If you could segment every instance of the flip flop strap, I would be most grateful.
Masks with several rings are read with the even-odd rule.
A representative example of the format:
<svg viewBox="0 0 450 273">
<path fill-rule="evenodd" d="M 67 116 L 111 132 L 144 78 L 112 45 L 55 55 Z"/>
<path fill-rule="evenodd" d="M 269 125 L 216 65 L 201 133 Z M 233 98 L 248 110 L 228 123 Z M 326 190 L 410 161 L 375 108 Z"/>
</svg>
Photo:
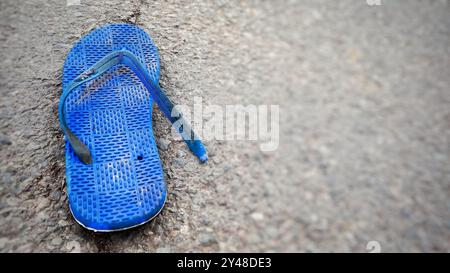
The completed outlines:
<svg viewBox="0 0 450 273">
<path fill-rule="evenodd" d="M 107 55 L 87 70 L 81 74 L 68 84 L 66 89 L 64 90 L 60 99 L 59 108 L 59 116 L 60 126 L 67 138 L 75 153 L 84 164 L 92 164 L 92 156 L 89 149 L 68 127 L 65 115 L 65 103 L 66 99 L 71 92 L 81 85 L 98 77 L 105 73 L 110 68 L 118 64 L 125 64 L 134 72 L 149 91 L 152 97 L 156 102 L 161 110 L 173 125 L 176 122 L 181 125 L 178 129 L 189 149 L 199 158 L 201 162 L 205 162 L 208 158 L 205 147 L 197 135 L 192 129 L 181 113 L 174 109 L 174 105 L 157 83 L 153 81 L 150 75 L 144 66 L 139 61 L 135 55 L 129 51 L 123 49 L 111 53 Z"/>
</svg>

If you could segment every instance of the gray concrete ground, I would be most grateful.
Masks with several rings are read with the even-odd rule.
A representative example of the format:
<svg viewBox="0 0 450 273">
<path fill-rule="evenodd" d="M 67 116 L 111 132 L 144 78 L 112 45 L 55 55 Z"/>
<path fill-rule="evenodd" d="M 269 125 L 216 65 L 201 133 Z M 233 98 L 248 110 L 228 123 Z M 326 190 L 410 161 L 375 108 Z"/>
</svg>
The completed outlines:
<svg viewBox="0 0 450 273">
<path fill-rule="evenodd" d="M 344 251 L 365 252 L 368 241 L 378 241 L 383 252 L 450 251 L 450 1 L 385 0 L 382 6 L 368 6 L 365 0 L 245 1 L 207 1 L 81 0 L 81 6 L 66 6 L 66 0 L 1 0 L 0 5 L 0 173 L 0 252 L 43 252 L 77 251 L 86 252 L 278 251 L 313 252 Z M 66 54 L 74 42 L 91 29 L 109 22 L 130 22 L 138 24 L 150 33 L 159 47 L 162 60 L 162 85 L 176 102 L 192 105 L 191 95 L 201 96 L 207 104 L 280 104 L 280 147 L 273 153 L 262 153 L 255 142 L 208 141 L 211 159 L 207 165 L 200 165 L 181 142 L 170 140 L 168 123 L 157 110 L 155 129 L 169 189 L 168 205 L 156 220 L 139 228 L 120 233 L 96 234 L 85 230 L 75 223 L 70 214 L 66 195 L 63 142 L 57 121 L 56 109 L 61 91 L 61 69 Z"/>
</svg>

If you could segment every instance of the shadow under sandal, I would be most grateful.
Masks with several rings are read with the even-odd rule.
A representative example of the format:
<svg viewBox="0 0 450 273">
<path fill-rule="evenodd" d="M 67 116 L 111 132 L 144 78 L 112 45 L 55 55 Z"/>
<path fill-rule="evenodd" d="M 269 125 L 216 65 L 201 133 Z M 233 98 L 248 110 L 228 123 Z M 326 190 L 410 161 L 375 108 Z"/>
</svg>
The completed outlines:
<svg viewBox="0 0 450 273">
<path fill-rule="evenodd" d="M 92 31 L 76 42 L 65 60 L 63 72 L 63 90 L 59 105 L 59 118 L 61 128 L 65 135 L 66 147 L 66 166 L 67 188 L 70 209 L 76 221 L 86 228 L 95 231 L 113 231 L 127 229 L 146 223 L 155 217 L 163 208 L 166 198 L 167 191 L 163 175 L 162 167 L 152 129 L 152 105 L 154 100 L 170 122 L 179 126 L 178 130 L 191 151 L 203 162 L 207 161 L 206 149 L 187 123 L 158 85 L 160 71 L 159 56 L 155 45 L 149 35 L 137 26 L 126 24 L 110 24 Z"/>
</svg>

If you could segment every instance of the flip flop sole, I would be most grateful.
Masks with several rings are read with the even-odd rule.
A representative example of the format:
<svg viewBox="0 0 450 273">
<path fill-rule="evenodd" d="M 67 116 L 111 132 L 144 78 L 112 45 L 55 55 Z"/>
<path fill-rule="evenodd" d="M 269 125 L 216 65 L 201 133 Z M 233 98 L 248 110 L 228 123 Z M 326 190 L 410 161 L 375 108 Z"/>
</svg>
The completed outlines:
<svg viewBox="0 0 450 273">
<path fill-rule="evenodd" d="M 97 231 L 110 231 L 121 230 L 140 225 L 154 218 L 163 208 L 166 198 L 166 188 L 161 164 L 152 129 L 152 99 L 148 91 L 130 69 L 123 65 L 117 65 L 100 77 L 77 88 L 67 97 L 65 111 L 68 126 L 89 148 L 93 157 L 93 163 L 88 165 L 82 163 L 74 153 L 70 145 L 66 140 L 66 178 L 70 209 L 76 221 L 86 228 Z M 79 75 L 112 51 L 124 49 L 131 51 L 148 70 L 153 80 L 158 83 L 160 67 L 157 49 L 149 35 L 136 26 L 127 24 L 110 24 L 94 30 L 82 37 L 69 52 L 64 64 L 62 81 L 64 88 Z"/>
</svg>

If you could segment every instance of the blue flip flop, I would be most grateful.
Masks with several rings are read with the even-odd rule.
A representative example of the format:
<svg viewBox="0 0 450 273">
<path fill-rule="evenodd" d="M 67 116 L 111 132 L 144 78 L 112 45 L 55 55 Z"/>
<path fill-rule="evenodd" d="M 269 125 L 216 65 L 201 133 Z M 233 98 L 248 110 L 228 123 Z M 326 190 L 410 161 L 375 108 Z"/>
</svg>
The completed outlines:
<svg viewBox="0 0 450 273">
<path fill-rule="evenodd" d="M 95 231 L 113 231 L 126 229 L 140 225 L 153 219 L 162 209 L 166 199 L 167 191 L 162 168 L 152 129 L 152 105 L 154 100 L 171 123 L 181 124 L 179 130 L 191 151 L 203 162 L 207 161 L 206 149 L 179 112 L 158 85 L 160 72 L 159 55 L 156 47 L 149 35 L 138 26 L 127 24 L 110 24 L 91 31 L 79 40 L 68 53 L 63 70 L 63 92 L 60 99 L 59 108 L 60 126 L 65 136 L 66 148 L 66 178 L 70 209 L 76 221 L 86 228 Z"/>
</svg>

